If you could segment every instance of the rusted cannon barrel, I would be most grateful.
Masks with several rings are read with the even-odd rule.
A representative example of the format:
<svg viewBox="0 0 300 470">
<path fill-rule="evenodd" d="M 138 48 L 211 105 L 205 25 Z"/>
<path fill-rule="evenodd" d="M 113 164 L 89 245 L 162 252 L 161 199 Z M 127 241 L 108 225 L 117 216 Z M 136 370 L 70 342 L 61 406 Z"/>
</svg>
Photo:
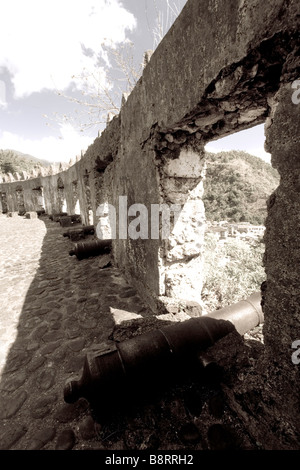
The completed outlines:
<svg viewBox="0 0 300 470">
<path fill-rule="evenodd" d="M 65 212 L 61 212 L 63 213 L 56 213 L 49 216 L 49 219 L 53 221 L 57 222 L 61 219 L 60 218 L 69 215 Z"/>
<path fill-rule="evenodd" d="M 79 223 L 81 223 L 81 216 L 77 214 L 73 214 L 69 217 L 71 217 L 72 222 Z"/>
<path fill-rule="evenodd" d="M 240 331 L 257 326 L 263 319 L 260 303 L 260 294 L 255 294 L 247 300 L 204 316 L 173 324 L 118 343 L 111 342 L 103 344 L 86 355 L 82 376 L 80 380 L 67 383 L 64 390 L 64 398 L 67 403 L 75 403 L 81 396 L 101 409 L 103 413 L 107 413 L 111 404 L 113 407 L 126 396 L 131 396 L 132 392 L 141 394 L 155 386 L 159 387 L 164 383 L 171 383 L 176 378 L 196 370 L 203 369 L 204 364 L 201 358 L 207 348 L 213 345 L 223 337 L 236 330 L 235 322 L 236 320 Z"/>
<path fill-rule="evenodd" d="M 68 220 L 70 223 L 71 224 L 81 223 L 81 217 L 80 215 L 72 214 L 74 215 L 69 215 L 65 214 L 67 215 L 59 216 L 59 220 L 58 220 L 61 225 L 63 225 L 64 220 Z"/>
<path fill-rule="evenodd" d="M 46 213 L 44 209 L 39 210 L 35 211 L 37 212 L 38 217 L 42 215 L 46 215 Z"/>
<path fill-rule="evenodd" d="M 86 258 L 100 255 L 110 253 L 112 245 L 112 240 L 108 239 L 106 240 L 94 240 L 83 242 L 79 242 L 74 245 L 74 249 L 70 250 L 69 255 L 72 256 L 76 255 L 77 259 L 80 260 Z"/>
<path fill-rule="evenodd" d="M 257 325 L 262 324 L 264 320 L 261 305 L 261 292 L 255 292 L 246 299 L 234 304 L 215 311 L 208 315 L 210 317 L 215 319 L 226 320 L 232 322 L 237 332 L 242 335 L 256 327 Z"/>
<path fill-rule="evenodd" d="M 81 231 L 85 234 L 93 234 L 95 233 L 95 229 L 94 225 L 90 225 L 88 226 L 77 226 L 69 229 L 65 232 L 63 234 L 64 237 L 69 237 L 70 239 L 70 234 L 71 234 L 76 231 Z"/>
</svg>

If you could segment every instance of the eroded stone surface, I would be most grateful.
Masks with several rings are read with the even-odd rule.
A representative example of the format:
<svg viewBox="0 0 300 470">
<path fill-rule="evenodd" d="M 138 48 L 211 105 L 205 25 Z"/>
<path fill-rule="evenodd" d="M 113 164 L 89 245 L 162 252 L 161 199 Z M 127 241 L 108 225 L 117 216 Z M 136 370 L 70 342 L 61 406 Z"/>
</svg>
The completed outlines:
<svg viewBox="0 0 300 470">
<path fill-rule="evenodd" d="M 299 222 L 299 123 L 297 106 L 291 99 L 291 83 L 299 78 L 299 1 L 232 2 L 210 1 L 205 12 L 199 0 L 189 0 L 180 17 L 153 55 L 136 87 L 122 107 L 120 115 L 111 120 L 104 132 L 73 166 L 57 174 L 7 177 L 1 185 L 1 206 L 8 215 L 1 218 L 0 233 L 4 254 L 1 258 L 1 297 L 13 302 L 3 302 L 0 316 L 3 339 L 0 352 L 1 364 L 5 377 L 24 368 L 29 374 L 23 385 L 17 378 L 18 390 L 11 396 L 5 391 L 1 403 L 4 431 L 22 421 L 29 427 L 29 432 L 17 439 L 11 435 L 7 441 L 20 449 L 45 443 L 44 448 L 54 448 L 53 437 L 47 442 L 38 435 L 33 442 L 32 426 L 42 425 L 48 430 L 53 428 L 53 419 L 61 405 L 59 399 L 65 378 L 79 373 L 85 351 L 73 351 L 62 344 L 79 332 L 85 348 L 112 335 L 115 324 L 112 311 L 128 311 L 129 331 L 122 330 L 122 338 L 133 331 L 132 323 L 158 311 L 180 322 L 188 301 L 197 301 L 192 292 L 201 291 L 201 260 L 202 228 L 189 212 L 186 217 L 183 209 L 178 232 L 162 241 L 157 237 L 132 239 L 127 233 L 113 242 L 113 259 L 151 308 L 152 312 L 117 294 L 127 283 L 115 266 L 90 259 L 79 262 L 68 256 L 69 242 L 62 237 L 58 214 L 66 209 L 73 214 L 80 201 L 82 223 L 97 223 L 97 209 L 102 202 L 118 207 L 120 196 L 126 196 L 128 205 L 142 204 L 150 211 L 152 204 L 179 203 L 185 207 L 190 197 L 193 202 L 201 201 L 204 172 L 203 149 L 206 143 L 267 120 L 267 144 L 273 155 L 271 159 L 283 177 L 278 191 L 270 200 L 266 239 L 267 286 L 264 293 L 266 351 L 271 367 L 266 373 L 266 363 L 256 370 L 251 365 L 258 360 L 256 346 L 246 348 L 235 338 L 226 351 L 214 351 L 228 372 L 226 393 L 229 416 L 224 413 L 224 423 L 214 423 L 204 406 L 199 420 L 194 423 L 204 441 L 198 442 L 197 432 L 189 427 L 190 417 L 185 415 L 180 387 L 175 397 L 169 395 L 150 411 L 151 419 L 147 433 L 138 415 L 129 422 L 121 419 L 101 428 L 100 443 L 107 448 L 144 448 L 152 444 L 167 449 L 183 449 L 177 430 L 183 428 L 183 436 L 203 448 L 255 447 L 261 437 L 259 446 L 288 448 L 295 446 L 296 428 L 276 410 L 274 419 L 268 412 L 273 405 L 268 397 L 278 401 L 270 384 L 271 375 L 279 376 L 279 398 L 288 394 L 287 404 L 293 404 L 292 414 L 298 418 L 299 402 L 293 391 L 299 388 L 299 370 L 291 360 L 291 340 L 298 340 L 299 326 L 298 226 Z M 40 208 L 34 189 L 43 187 L 45 210 L 54 217 L 48 225 L 37 218 L 19 217 Z M 41 366 L 48 372 L 55 366 L 57 374 L 53 384 L 47 372 L 42 381 L 49 388 L 35 397 L 36 374 L 41 374 Z M 65 415 L 68 430 L 84 417 L 81 409 L 76 416 Z M 236 413 L 244 424 L 235 422 L 236 433 L 232 433 L 230 419 Z M 47 313 L 59 310 L 61 317 L 47 322 Z M 208 387 L 203 391 L 207 396 L 215 391 Z M 245 423 L 252 437 L 242 431 Z M 186 224 L 191 225 L 190 234 L 185 231 Z M 126 208 L 118 209 L 122 218 Z M 200 209 L 200 222 L 205 214 Z M 169 303 L 171 310 L 162 308 Z"/>
</svg>

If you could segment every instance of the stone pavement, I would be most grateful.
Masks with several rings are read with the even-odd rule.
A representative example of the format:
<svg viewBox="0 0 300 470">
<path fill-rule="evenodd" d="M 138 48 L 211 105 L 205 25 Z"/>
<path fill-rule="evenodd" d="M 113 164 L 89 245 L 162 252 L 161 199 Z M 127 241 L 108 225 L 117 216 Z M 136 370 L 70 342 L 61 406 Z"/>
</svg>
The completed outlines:
<svg viewBox="0 0 300 470">
<path fill-rule="evenodd" d="M 100 256 L 79 261 L 68 254 L 74 243 L 63 236 L 64 229 L 56 222 L 50 221 L 48 217 L 29 219 L 18 216 L 10 217 L 0 214 L 0 244 L 1 248 L 0 267 L 1 278 L 0 293 L 0 369 L 1 373 L 0 386 L 1 399 L 0 408 L 0 449 L 80 449 L 89 448 L 95 437 L 95 427 L 85 402 L 73 405 L 65 404 L 63 397 L 64 384 L 70 377 L 79 378 L 86 351 L 90 346 L 107 339 L 118 322 L 131 318 L 148 317 L 150 313 L 116 268 L 110 266 L 104 269 L 99 268 Z M 103 448 L 97 440 L 98 447 Z"/>
<path fill-rule="evenodd" d="M 190 381 L 170 388 L 160 396 L 151 396 L 151 400 L 124 413 L 114 415 L 107 421 L 98 420 L 86 400 L 80 399 L 74 404 L 64 403 L 63 390 L 67 380 L 80 378 L 85 355 L 89 349 L 108 339 L 119 341 L 174 321 L 188 319 L 187 315 L 163 315 L 155 317 L 124 278 L 117 268 L 112 265 L 102 268 L 103 256 L 80 260 L 68 254 L 74 243 L 63 236 L 64 228 L 46 216 L 34 219 L 17 216 L 11 217 L 0 214 L 0 279 L 0 450 L 100 450 L 104 451 L 129 450 L 212 450 L 261 449 L 263 444 L 252 438 L 247 429 L 248 416 L 242 409 L 242 416 L 246 417 L 246 427 L 226 398 L 219 382 Z M 262 344 L 253 337 L 246 345 L 241 336 L 232 334 L 217 343 L 214 355 L 226 370 L 225 385 L 230 390 L 238 384 L 240 395 L 247 382 L 245 376 L 254 377 L 255 362 L 261 355 Z M 272 448 L 272 443 L 265 448 Z"/>
</svg>

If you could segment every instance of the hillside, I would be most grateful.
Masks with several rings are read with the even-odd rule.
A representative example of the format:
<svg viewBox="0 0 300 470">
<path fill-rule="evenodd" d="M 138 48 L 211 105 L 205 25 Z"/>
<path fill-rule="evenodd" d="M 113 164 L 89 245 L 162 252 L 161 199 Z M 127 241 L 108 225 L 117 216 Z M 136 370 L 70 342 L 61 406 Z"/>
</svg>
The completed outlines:
<svg viewBox="0 0 300 470">
<path fill-rule="evenodd" d="M 206 177 L 204 183 L 204 202 L 207 220 L 214 221 L 226 220 L 234 222 L 241 222 L 245 221 L 254 224 L 263 224 L 266 216 L 266 201 L 279 184 L 279 175 L 273 167 L 259 158 L 242 151 L 231 151 L 214 154 L 212 153 L 207 153 L 207 168 Z"/>
<path fill-rule="evenodd" d="M 2 174 L 28 172 L 32 171 L 34 168 L 43 167 L 47 167 L 52 164 L 46 160 L 42 160 L 27 154 L 22 153 L 14 150 L 0 150 L 0 174 Z"/>
</svg>

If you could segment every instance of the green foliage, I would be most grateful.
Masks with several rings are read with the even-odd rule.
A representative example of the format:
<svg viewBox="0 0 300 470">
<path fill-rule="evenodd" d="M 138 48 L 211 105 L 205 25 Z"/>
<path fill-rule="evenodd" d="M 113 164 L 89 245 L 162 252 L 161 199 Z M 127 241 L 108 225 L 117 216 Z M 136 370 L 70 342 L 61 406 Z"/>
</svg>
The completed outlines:
<svg viewBox="0 0 300 470">
<path fill-rule="evenodd" d="M 232 151 L 228 152 L 221 152 L 217 154 L 207 153 L 207 167 L 206 178 L 204 182 L 204 202 L 207 220 L 214 221 L 227 220 L 231 222 L 241 222 L 245 221 L 257 225 L 263 225 L 266 215 L 266 201 L 279 184 L 279 176 L 276 170 L 269 164 L 259 158 L 241 151 Z"/>
<path fill-rule="evenodd" d="M 202 297 L 206 310 L 210 312 L 223 307 L 237 302 L 247 297 L 252 293 L 260 290 L 260 286 L 265 278 L 265 273 L 262 263 L 265 245 L 259 240 L 250 243 L 240 239 L 232 238 L 223 243 L 218 242 L 218 238 L 214 234 L 208 233 L 205 237 L 204 279 L 202 293 Z"/>
<path fill-rule="evenodd" d="M 46 162 L 42 161 L 30 156 L 16 152 L 12 150 L 0 150 L 0 174 L 5 174 L 12 173 L 10 174 L 25 172 L 30 172 L 34 169 L 39 168 L 42 166 L 46 166 Z"/>
</svg>

